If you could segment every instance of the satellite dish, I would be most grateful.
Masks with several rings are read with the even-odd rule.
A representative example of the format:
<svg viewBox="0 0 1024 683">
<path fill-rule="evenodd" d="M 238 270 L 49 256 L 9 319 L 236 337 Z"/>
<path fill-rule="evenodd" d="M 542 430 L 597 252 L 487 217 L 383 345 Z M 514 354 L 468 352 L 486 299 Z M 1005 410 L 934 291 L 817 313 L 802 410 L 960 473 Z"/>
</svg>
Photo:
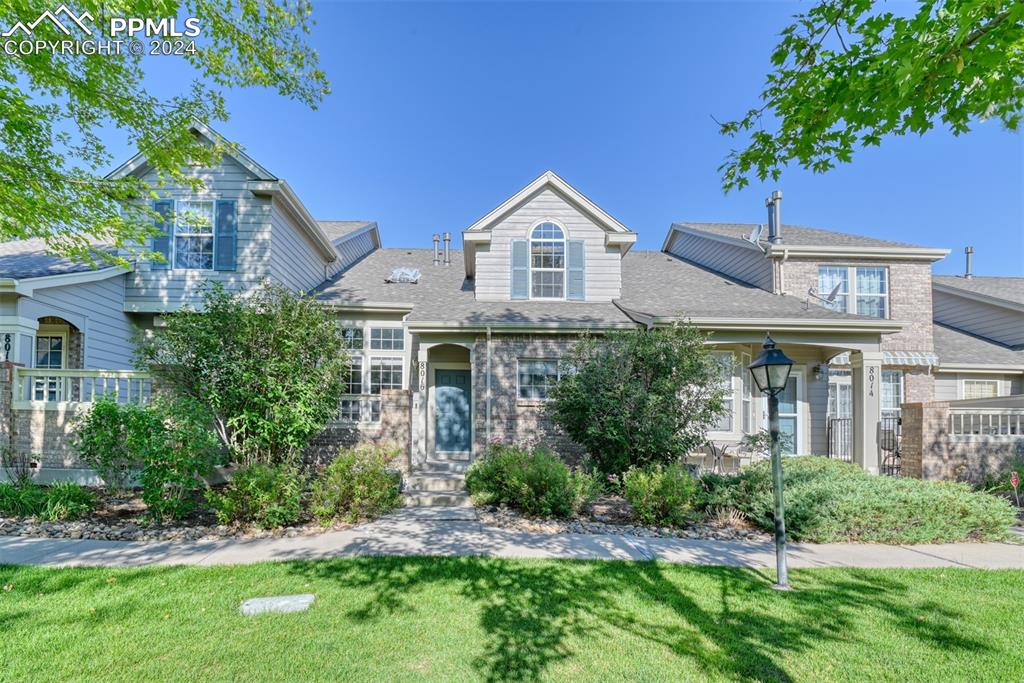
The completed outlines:
<svg viewBox="0 0 1024 683">
<path fill-rule="evenodd" d="M 842 284 L 841 282 L 837 283 L 826 298 L 827 303 L 832 303 L 835 301 L 838 294 L 841 288 Z"/>
<path fill-rule="evenodd" d="M 756 244 L 758 243 L 763 232 L 764 226 L 761 224 L 757 224 L 752 230 L 750 234 L 747 239 L 750 243 Z"/>
</svg>

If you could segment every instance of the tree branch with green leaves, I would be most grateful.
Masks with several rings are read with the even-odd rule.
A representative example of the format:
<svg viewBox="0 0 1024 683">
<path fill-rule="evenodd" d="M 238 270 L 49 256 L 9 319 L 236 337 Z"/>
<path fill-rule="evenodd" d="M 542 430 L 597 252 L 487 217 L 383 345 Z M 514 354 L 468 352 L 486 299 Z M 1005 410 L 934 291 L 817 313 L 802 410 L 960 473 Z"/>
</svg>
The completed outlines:
<svg viewBox="0 0 1024 683">
<path fill-rule="evenodd" d="M 153 258 L 142 246 L 153 233 L 154 214 L 146 205 L 161 185 L 172 184 L 201 189 L 203 180 L 187 173 L 188 166 L 213 166 L 233 144 L 219 139 L 211 145 L 190 133 L 191 125 L 228 119 L 224 93 L 231 88 L 264 87 L 315 108 L 330 91 L 326 76 L 319 66 L 316 52 L 304 42 L 313 25 L 309 0 L 141 0 L 106 2 L 85 0 L 74 7 L 93 18 L 84 22 L 94 37 L 108 37 L 110 17 L 197 17 L 201 29 L 194 54 L 146 56 L 128 54 L 50 54 L 4 55 L 0 62 L 0 240 L 42 238 L 52 252 L 81 260 L 110 259 L 109 248 Z M 112 159 L 102 139 L 110 128 L 118 129 L 144 155 L 157 180 L 154 184 L 134 176 L 108 178 L 104 170 Z M 195 75 L 186 91 L 168 95 L 154 93 L 144 79 L 147 59 L 180 59 Z M 0 2 L 0 25 L 8 27 L 38 17 L 40 4 L 19 0 Z M 48 21 L 35 27 L 31 40 L 65 40 L 69 38 Z"/>
<path fill-rule="evenodd" d="M 768 74 L 759 106 L 749 110 L 742 118 L 720 123 L 720 133 L 744 141 L 745 147 L 732 150 L 719 168 L 724 190 L 741 189 L 753 178 L 777 180 L 790 162 L 820 174 L 839 164 L 850 162 L 857 148 L 879 146 L 886 135 L 923 134 L 940 124 L 956 135 L 966 133 L 979 122 L 995 119 L 1011 130 L 1018 130 L 1024 105 L 1024 0 L 928 0 L 919 3 L 916 12 L 905 16 L 882 10 L 873 0 L 825 0 L 797 16 L 783 31 L 771 58 L 773 71 Z"/>
</svg>

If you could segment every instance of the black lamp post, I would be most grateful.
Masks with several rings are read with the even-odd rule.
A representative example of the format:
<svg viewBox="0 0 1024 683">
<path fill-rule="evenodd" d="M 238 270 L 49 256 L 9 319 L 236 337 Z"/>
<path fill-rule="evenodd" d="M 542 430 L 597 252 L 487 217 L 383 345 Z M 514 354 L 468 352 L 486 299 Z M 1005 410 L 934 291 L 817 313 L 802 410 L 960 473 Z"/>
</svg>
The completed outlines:
<svg viewBox="0 0 1024 683">
<path fill-rule="evenodd" d="M 768 395 L 768 407 L 773 486 L 775 503 L 774 532 L 777 560 L 777 582 L 774 587 L 780 590 L 789 590 L 786 556 L 786 536 L 784 518 L 783 485 L 778 410 L 778 396 L 786 387 L 793 362 L 775 344 L 770 335 L 766 335 L 762 352 L 748 367 L 758 390 Z"/>
</svg>

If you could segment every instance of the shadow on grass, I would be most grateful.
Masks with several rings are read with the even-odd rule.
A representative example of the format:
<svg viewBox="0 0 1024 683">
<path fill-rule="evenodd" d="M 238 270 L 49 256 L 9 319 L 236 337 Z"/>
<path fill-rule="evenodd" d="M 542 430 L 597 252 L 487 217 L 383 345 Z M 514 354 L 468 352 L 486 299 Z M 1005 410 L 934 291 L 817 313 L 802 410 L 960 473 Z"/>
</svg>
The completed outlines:
<svg viewBox="0 0 1024 683">
<path fill-rule="evenodd" d="M 417 610 L 417 594 L 432 587 L 449 587 L 480 607 L 484 646 L 472 663 L 486 681 L 528 681 L 540 679 L 552 666 L 573 656 L 572 643 L 579 636 L 597 643 L 627 634 L 661 647 L 701 668 L 708 676 L 781 681 L 793 680 L 780 663 L 785 656 L 817 649 L 832 641 L 876 643 L 857 623 L 866 611 L 874 612 L 868 622 L 901 631 L 937 649 L 986 650 L 986 644 L 966 637 L 956 629 L 960 613 L 929 601 L 913 602 L 905 581 L 876 573 L 852 570 L 811 575 L 797 591 L 780 595 L 758 572 L 749 569 L 714 567 L 671 568 L 656 562 L 512 562 L 473 558 L 362 558 L 344 561 L 291 563 L 289 569 L 307 577 L 335 581 L 349 587 L 366 589 L 373 597 L 346 616 L 356 621 L 380 620 L 403 610 Z"/>
</svg>

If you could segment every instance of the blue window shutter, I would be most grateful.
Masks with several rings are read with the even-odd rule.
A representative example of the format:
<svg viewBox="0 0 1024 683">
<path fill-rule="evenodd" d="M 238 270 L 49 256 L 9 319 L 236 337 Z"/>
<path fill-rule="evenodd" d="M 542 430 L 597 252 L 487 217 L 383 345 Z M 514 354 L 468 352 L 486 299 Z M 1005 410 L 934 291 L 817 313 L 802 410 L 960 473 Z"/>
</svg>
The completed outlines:
<svg viewBox="0 0 1024 683">
<path fill-rule="evenodd" d="M 572 240 L 567 242 L 567 300 L 586 300 L 585 285 L 585 242 L 580 240 Z"/>
<path fill-rule="evenodd" d="M 154 224 L 158 232 L 152 239 L 152 251 L 163 255 L 165 260 L 161 262 L 153 261 L 151 265 L 152 269 L 167 269 L 171 267 L 171 242 L 173 230 L 173 219 L 174 205 L 172 200 L 159 200 L 154 202 L 152 208 L 162 217 Z"/>
<path fill-rule="evenodd" d="M 222 271 L 236 270 L 237 236 L 237 213 L 236 202 L 232 200 L 217 200 L 216 205 L 215 234 L 215 270 Z"/>
<path fill-rule="evenodd" d="M 511 245 L 511 300 L 521 300 L 529 298 L 529 256 L 527 240 L 512 240 Z"/>
</svg>

